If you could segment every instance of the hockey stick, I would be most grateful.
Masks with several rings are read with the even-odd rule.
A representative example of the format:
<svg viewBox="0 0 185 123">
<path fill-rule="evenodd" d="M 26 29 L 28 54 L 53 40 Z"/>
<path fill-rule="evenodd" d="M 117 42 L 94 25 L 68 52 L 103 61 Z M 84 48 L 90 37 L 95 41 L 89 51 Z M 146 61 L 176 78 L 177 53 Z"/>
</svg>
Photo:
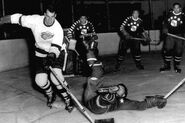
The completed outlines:
<svg viewBox="0 0 185 123">
<path fill-rule="evenodd" d="M 185 83 L 185 78 L 181 80 L 171 91 L 164 96 L 165 99 L 169 98 L 169 96 L 170 96 L 181 86 Z"/>
<path fill-rule="evenodd" d="M 141 41 L 145 41 L 145 39 L 143 38 L 132 38 L 130 39 Z M 150 45 L 155 45 L 159 43 L 161 41 L 158 41 L 158 42 L 154 44 L 155 43 L 150 43 Z M 156 42 L 158 40 L 151 40 L 151 42 L 154 41 Z"/>
<path fill-rule="evenodd" d="M 115 120 L 113 118 L 107 119 L 94 120 L 96 121 L 94 122 L 93 120 L 90 116 L 86 111 L 85 109 L 77 99 L 72 93 L 66 86 L 57 74 L 53 69 L 51 66 L 49 68 L 51 72 L 57 80 L 58 81 L 62 84 L 63 88 L 66 89 L 67 93 L 70 95 L 72 99 L 75 103 L 83 115 L 87 118 L 90 123 L 115 123 L 113 121 Z"/>
<path fill-rule="evenodd" d="M 63 70 L 64 72 L 66 69 L 66 67 L 68 55 L 66 48 L 64 51 L 65 53 L 64 61 Z"/>
<path fill-rule="evenodd" d="M 169 33 L 166 34 L 172 37 L 177 38 L 183 40 L 185 40 L 185 38 L 180 36 L 179 36 Z"/>
<path fill-rule="evenodd" d="M 140 41 L 144 40 L 143 41 L 146 39 L 142 38 L 133 38 L 135 37 L 131 38 L 131 39 L 136 40 L 142 40 Z"/>
</svg>

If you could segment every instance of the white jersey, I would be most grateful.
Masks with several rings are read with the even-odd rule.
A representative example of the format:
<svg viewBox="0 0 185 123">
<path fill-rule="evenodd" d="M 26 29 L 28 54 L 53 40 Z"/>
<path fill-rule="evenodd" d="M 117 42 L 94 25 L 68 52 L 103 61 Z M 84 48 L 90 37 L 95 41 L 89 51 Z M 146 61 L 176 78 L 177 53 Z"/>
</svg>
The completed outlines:
<svg viewBox="0 0 185 123">
<path fill-rule="evenodd" d="M 55 20 L 54 24 L 51 26 L 46 26 L 44 23 L 44 16 L 36 15 L 27 15 L 27 16 L 20 14 L 14 14 L 12 15 L 11 16 L 11 23 L 16 24 L 18 24 L 24 27 L 30 28 L 32 30 L 36 43 L 35 41 L 36 51 L 36 56 L 42 57 L 46 57 L 47 53 L 51 52 L 55 53 L 58 58 L 63 42 L 63 30 L 61 26 L 57 20 Z"/>
</svg>

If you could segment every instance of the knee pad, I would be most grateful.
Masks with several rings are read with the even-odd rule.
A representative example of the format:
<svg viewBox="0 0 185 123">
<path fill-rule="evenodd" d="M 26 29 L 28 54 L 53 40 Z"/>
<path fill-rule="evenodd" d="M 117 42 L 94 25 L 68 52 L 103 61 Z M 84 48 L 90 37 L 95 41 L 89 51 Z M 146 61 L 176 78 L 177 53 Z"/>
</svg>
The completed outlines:
<svg viewBox="0 0 185 123">
<path fill-rule="evenodd" d="M 101 62 L 97 62 L 93 64 L 95 65 L 92 66 L 92 73 L 91 77 L 93 77 L 98 78 L 98 79 L 102 77 L 104 72 L 103 69 L 102 63 Z"/>
<path fill-rule="evenodd" d="M 64 81 L 64 77 L 62 73 L 62 70 L 58 68 L 53 68 L 53 69 L 57 75 L 61 80 L 62 81 Z M 59 82 L 55 77 L 53 74 L 53 73 L 50 74 L 51 80 L 56 86 L 57 84 L 58 86 Z"/>
<path fill-rule="evenodd" d="M 87 54 L 87 61 L 89 66 L 92 66 L 95 62 L 96 60 L 97 62 L 97 58 L 95 56 L 94 52 L 89 50 Z"/>
<path fill-rule="evenodd" d="M 35 79 L 36 84 L 40 87 L 44 87 L 47 83 L 48 79 L 48 75 L 45 73 L 38 73 L 40 74 L 36 74 Z"/>
</svg>

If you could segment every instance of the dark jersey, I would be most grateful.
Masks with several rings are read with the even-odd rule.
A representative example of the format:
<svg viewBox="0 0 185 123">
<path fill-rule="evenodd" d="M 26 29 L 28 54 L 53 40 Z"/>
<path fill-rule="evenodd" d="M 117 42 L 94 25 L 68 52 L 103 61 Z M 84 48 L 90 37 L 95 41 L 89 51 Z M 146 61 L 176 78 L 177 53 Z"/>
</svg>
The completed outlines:
<svg viewBox="0 0 185 123">
<path fill-rule="evenodd" d="M 124 98 L 120 98 L 115 95 L 117 94 L 111 94 L 110 93 L 103 95 L 101 94 L 96 96 L 88 101 L 86 105 L 90 111 L 96 114 L 101 114 L 107 112 L 113 111 L 117 109 L 118 109 L 119 105 L 122 103 L 124 103 Z"/>
<path fill-rule="evenodd" d="M 123 22 L 120 28 L 120 31 L 123 31 L 123 27 L 127 32 L 127 33 L 131 34 L 130 35 L 135 37 L 136 35 L 136 37 L 140 35 L 141 35 L 142 32 L 144 32 L 143 23 L 143 21 L 139 18 L 135 19 L 131 16 L 129 17 L 127 17 Z"/>
<path fill-rule="evenodd" d="M 68 31 L 68 34 L 67 35 L 69 39 L 73 39 L 71 38 L 78 40 L 79 39 L 81 35 L 89 33 L 95 33 L 95 30 L 93 24 L 91 22 L 87 21 L 87 23 L 83 25 L 79 22 L 81 21 L 79 20 L 77 21 L 72 25 Z"/>
<path fill-rule="evenodd" d="M 184 13 L 181 12 L 177 14 L 174 13 L 174 11 L 170 11 L 168 15 L 166 20 L 165 21 L 167 24 L 168 32 L 174 34 L 180 34 L 184 33 L 185 23 L 185 17 Z"/>
</svg>

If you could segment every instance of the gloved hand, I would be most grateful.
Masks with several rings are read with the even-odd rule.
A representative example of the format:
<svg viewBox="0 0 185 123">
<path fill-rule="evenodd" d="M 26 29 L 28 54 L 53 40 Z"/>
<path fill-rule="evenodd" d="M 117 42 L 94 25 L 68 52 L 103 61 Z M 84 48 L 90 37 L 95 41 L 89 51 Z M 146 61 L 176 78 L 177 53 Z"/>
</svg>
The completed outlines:
<svg viewBox="0 0 185 123">
<path fill-rule="evenodd" d="M 124 35 L 126 40 L 128 40 L 132 38 L 132 36 L 131 36 L 127 33 Z"/>
<path fill-rule="evenodd" d="M 92 41 L 89 43 L 90 49 L 91 50 L 97 49 L 98 45 L 98 42 L 96 41 Z"/>
<path fill-rule="evenodd" d="M 45 68 L 48 69 L 49 69 L 50 66 L 54 65 L 54 63 L 56 59 L 56 54 L 52 53 L 49 53 L 46 58 L 46 60 L 44 64 Z"/>
<path fill-rule="evenodd" d="M 155 95 L 157 102 L 157 107 L 160 109 L 166 106 L 167 102 L 167 99 L 164 99 L 164 96 L 160 95 Z"/>
<path fill-rule="evenodd" d="M 143 46 L 149 45 L 151 41 L 152 40 L 148 37 L 146 37 L 145 40 L 142 40 L 141 43 Z"/>
<path fill-rule="evenodd" d="M 98 36 L 96 35 L 92 35 L 91 41 L 92 40 L 97 40 L 98 38 Z"/>
<path fill-rule="evenodd" d="M 165 106 L 167 102 L 167 100 L 163 98 L 165 97 L 161 95 L 156 95 L 154 96 L 146 96 L 145 102 L 146 100 L 147 104 L 147 108 L 151 108 L 156 106 L 160 109 L 164 107 L 165 107 Z"/>
<path fill-rule="evenodd" d="M 162 31 L 163 34 L 167 34 L 168 33 L 168 29 L 166 28 L 165 27 Z"/>
</svg>

